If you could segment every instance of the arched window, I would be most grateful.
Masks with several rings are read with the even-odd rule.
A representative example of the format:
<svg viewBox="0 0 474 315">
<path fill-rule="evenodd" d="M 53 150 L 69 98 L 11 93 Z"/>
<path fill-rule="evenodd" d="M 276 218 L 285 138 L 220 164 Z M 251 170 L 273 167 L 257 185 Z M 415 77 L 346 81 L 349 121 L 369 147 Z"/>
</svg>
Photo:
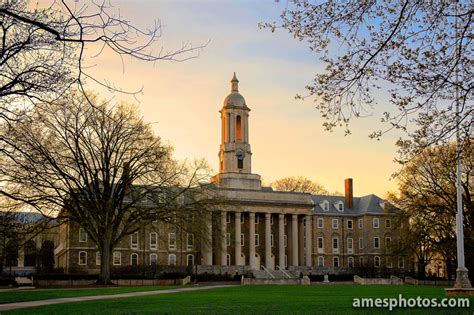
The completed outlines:
<svg viewBox="0 0 474 315">
<path fill-rule="evenodd" d="M 375 256 L 374 259 L 374 267 L 375 267 L 379 268 L 380 266 L 380 258 L 379 256 Z"/>
<path fill-rule="evenodd" d="M 242 123 L 241 116 L 239 115 L 237 115 L 236 120 L 236 137 L 237 141 L 242 141 Z"/>
<path fill-rule="evenodd" d="M 157 265 L 157 255 L 155 254 L 151 254 L 150 257 L 150 265 Z"/>
<path fill-rule="evenodd" d="M 176 264 L 176 255 L 174 254 L 170 254 L 168 258 L 168 265 L 171 266 L 175 266 Z"/>
<path fill-rule="evenodd" d="M 133 266 L 137 266 L 138 264 L 138 254 L 134 253 L 132 254 L 131 255 L 131 265 Z"/>
<path fill-rule="evenodd" d="M 80 251 L 79 254 L 79 260 L 78 264 L 81 265 L 86 265 L 87 263 L 87 252 L 84 251 Z"/>
<path fill-rule="evenodd" d="M 6 266 L 18 266 L 19 248 L 18 244 L 15 240 L 11 240 L 7 243 L 6 248 Z"/>
<path fill-rule="evenodd" d="M 187 266 L 193 266 L 194 264 L 194 255 L 190 254 L 188 255 L 187 256 Z"/>
<path fill-rule="evenodd" d="M 348 260 L 348 266 L 349 268 L 353 268 L 354 266 L 354 261 L 353 257 L 349 257 Z"/>
<path fill-rule="evenodd" d="M 238 169 L 243 169 L 243 163 L 244 157 L 242 152 L 238 152 L 237 155 L 237 163 Z"/>
<path fill-rule="evenodd" d="M 323 256 L 319 256 L 318 259 L 318 266 L 320 267 L 324 267 L 324 258 Z"/>
<path fill-rule="evenodd" d="M 36 261 L 37 253 L 36 246 L 34 241 L 30 240 L 24 245 L 24 266 L 36 266 Z"/>
</svg>

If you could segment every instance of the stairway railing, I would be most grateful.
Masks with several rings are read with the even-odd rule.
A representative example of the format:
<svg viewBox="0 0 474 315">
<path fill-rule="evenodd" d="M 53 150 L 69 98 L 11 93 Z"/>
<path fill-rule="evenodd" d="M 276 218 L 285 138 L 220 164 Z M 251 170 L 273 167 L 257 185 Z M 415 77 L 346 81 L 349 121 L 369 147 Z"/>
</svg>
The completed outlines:
<svg viewBox="0 0 474 315">
<path fill-rule="evenodd" d="M 293 278 L 283 269 L 278 265 L 276 266 L 278 270 L 282 271 L 283 274 L 289 279 Z"/>
<path fill-rule="evenodd" d="M 261 265 L 261 269 L 263 270 L 268 274 L 269 274 L 272 279 L 275 279 L 275 276 L 269 271 L 271 270 L 269 270 L 263 265 Z"/>
</svg>

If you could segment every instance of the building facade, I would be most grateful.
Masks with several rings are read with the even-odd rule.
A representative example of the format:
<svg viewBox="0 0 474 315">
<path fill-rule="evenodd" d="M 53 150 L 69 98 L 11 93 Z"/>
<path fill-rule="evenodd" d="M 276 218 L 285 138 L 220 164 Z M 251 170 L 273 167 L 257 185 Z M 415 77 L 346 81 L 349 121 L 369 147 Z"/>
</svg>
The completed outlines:
<svg viewBox="0 0 474 315">
<path fill-rule="evenodd" d="M 219 173 L 212 178 L 211 182 L 226 205 L 212 214 L 208 221 L 206 242 L 198 242 L 192 234 L 182 232 L 167 224 L 149 224 L 137 232 L 124 238 L 113 252 L 113 266 L 142 265 L 155 265 L 245 266 L 249 270 L 266 269 L 270 270 L 281 269 L 299 270 L 306 272 L 329 272 L 346 268 L 366 267 L 407 269 L 410 262 L 406 257 L 393 256 L 389 250 L 392 241 L 394 225 L 398 223 L 396 211 L 385 206 L 385 201 L 374 195 L 354 197 L 352 179 L 345 179 L 345 196 L 312 195 L 308 193 L 280 192 L 268 187 L 262 187 L 260 175 L 252 173 L 252 154 L 249 135 L 250 111 L 243 96 L 239 92 L 239 82 L 234 74 L 231 83 L 231 92 L 225 99 L 220 111 L 221 121 L 221 142 L 219 152 Z M 96 247 L 88 238 L 84 230 L 75 223 L 62 224 L 59 230 L 59 242 L 55 252 L 58 266 L 68 272 L 97 272 L 100 267 L 100 256 Z"/>
</svg>

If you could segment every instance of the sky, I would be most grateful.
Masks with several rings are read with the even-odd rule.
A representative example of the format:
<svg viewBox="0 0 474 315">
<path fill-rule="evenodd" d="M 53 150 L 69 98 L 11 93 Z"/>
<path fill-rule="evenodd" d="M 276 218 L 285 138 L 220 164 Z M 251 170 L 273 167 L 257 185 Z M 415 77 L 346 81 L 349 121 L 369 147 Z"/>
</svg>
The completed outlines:
<svg viewBox="0 0 474 315">
<path fill-rule="evenodd" d="M 239 89 L 250 109 L 250 142 L 252 150 L 252 172 L 261 175 L 265 185 L 279 178 L 290 176 L 304 176 L 321 184 L 331 192 L 344 190 L 344 178 L 354 178 L 354 196 L 361 196 L 373 193 L 383 197 L 387 191 L 394 191 L 396 186 L 390 176 L 399 166 L 393 161 L 396 156 L 395 142 L 399 135 L 392 133 L 384 136 L 380 141 L 369 139 L 368 134 L 381 126 L 377 114 L 390 107 L 383 95 L 378 95 L 379 105 L 365 118 L 351 122 L 352 135 L 344 136 L 343 128 L 330 132 L 324 131 L 323 120 L 311 100 L 295 100 L 295 94 L 305 94 L 304 86 L 308 84 L 316 73 L 323 71 L 324 66 L 303 42 L 296 41 L 284 29 L 273 32 L 258 29 L 258 22 L 278 21 L 285 4 L 272 1 L 183 1 L 179 0 L 167 1 L 111 1 L 115 8 L 134 25 L 150 28 L 157 19 L 163 24 L 163 33 L 155 49 L 173 50 L 188 42 L 195 46 L 207 44 L 194 58 L 183 62 L 158 61 L 154 64 L 125 58 L 123 64 L 118 56 L 106 52 L 88 63 L 96 66 L 89 70 L 97 79 L 105 79 L 128 91 L 143 88 L 143 93 L 135 98 L 115 94 L 115 100 L 125 100 L 138 103 L 145 120 L 153 124 L 154 132 L 175 147 L 175 158 L 183 159 L 205 158 L 214 169 L 218 168 L 218 153 L 220 141 L 220 120 L 219 111 L 226 96 L 230 91 L 230 81 L 235 71 L 240 82 Z"/>
</svg>

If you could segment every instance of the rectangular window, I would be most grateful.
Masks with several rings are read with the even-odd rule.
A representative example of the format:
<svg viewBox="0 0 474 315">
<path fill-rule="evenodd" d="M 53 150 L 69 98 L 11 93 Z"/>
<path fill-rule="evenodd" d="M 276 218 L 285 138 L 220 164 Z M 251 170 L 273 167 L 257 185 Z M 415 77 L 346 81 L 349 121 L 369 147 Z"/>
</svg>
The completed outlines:
<svg viewBox="0 0 474 315">
<path fill-rule="evenodd" d="M 335 237 L 331 240 L 333 240 L 333 252 L 338 252 L 338 247 L 339 249 L 338 243 L 338 239 L 339 238 Z"/>
<path fill-rule="evenodd" d="M 273 225 L 273 220 L 274 222 L 273 218 L 273 214 L 270 214 L 270 224 Z"/>
<path fill-rule="evenodd" d="M 338 219 L 332 219 L 332 227 L 333 229 L 337 229 L 338 227 Z"/>
<path fill-rule="evenodd" d="M 99 251 L 97 251 L 96 254 L 96 265 L 100 266 L 101 264 L 101 256 Z"/>
<path fill-rule="evenodd" d="M 272 248 L 274 245 L 274 236 L 272 233 L 270 236 L 270 244 Z"/>
<path fill-rule="evenodd" d="M 133 249 L 137 249 L 138 247 L 138 232 L 136 232 L 130 235 L 131 237 L 131 248 Z"/>
<path fill-rule="evenodd" d="M 121 265 L 121 252 L 114 252 L 113 255 L 113 265 Z"/>
<path fill-rule="evenodd" d="M 168 239 L 169 246 L 169 250 L 175 250 L 176 248 L 176 235 L 173 231 L 173 233 L 169 233 L 169 241 Z"/>
<path fill-rule="evenodd" d="M 353 253 L 353 239 L 351 238 L 347 238 L 347 245 L 348 253 Z"/>
<path fill-rule="evenodd" d="M 259 234 L 255 234 L 255 246 L 258 247 L 259 245 Z"/>
<path fill-rule="evenodd" d="M 244 215 L 242 212 L 240 215 L 240 220 L 241 224 L 244 224 Z"/>
<path fill-rule="evenodd" d="M 133 253 L 132 255 L 131 253 L 131 259 L 130 257 L 131 265 L 133 266 L 137 266 L 138 264 L 138 254 Z"/>
<path fill-rule="evenodd" d="M 359 218 L 361 219 L 358 219 L 358 228 L 361 229 L 363 228 L 363 219 Z"/>
<path fill-rule="evenodd" d="M 373 242 L 374 248 L 375 249 L 379 249 L 380 247 L 380 242 L 379 237 L 375 237 L 373 238 L 374 244 Z"/>
<path fill-rule="evenodd" d="M 385 228 L 391 228 L 391 220 L 390 219 L 386 219 L 385 222 Z"/>
<path fill-rule="evenodd" d="M 244 241 L 245 241 L 243 232 L 241 235 L 241 246 L 244 246 Z"/>
<path fill-rule="evenodd" d="M 379 218 L 373 218 L 373 228 L 379 228 Z"/>
<path fill-rule="evenodd" d="M 347 222 L 347 228 L 349 229 L 353 229 L 353 222 L 350 218 Z"/>
<path fill-rule="evenodd" d="M 79 242 L 87 242 L 87 234 L 85 230 L 86 229 L 81 228 L 79 228 Z"/>
<path fill-rule="evenodd" d="M 318 237 L 317 241 L 317 245 L 318 249 L 324 249 L 324 238 L 322 237 Z"/>
<path fill-rule="evenodd" d="M 255 215 L 255 224 L 259 224 L 259 215 L 257 212 Z"/>
<path fill-rule="evenodd" d="M 155 250 L 157 249 L 158 243 L 158 236 L 156 232 L 152 232 L 151 234 L 150 232 L 150 249 Z"/>
<path fill-rule="evenodd" d="M 385 240 L 385 245 L 386 247 L 390 247 L 391 245 L 391 237 L 386 237 Z"/>
<path fill-rule="evenodd" d="M 333 266 L 335 267 L 339 267 L 339 258 L 337 257 L 333 257 Z"/>
<path fill-rule="evenodd" d="M 363 249 L 364 247 L 364 242 L 363 238 L 359 238 L 359 249 Z"/>
<path fill-rule="evenodd" d="M 225 237 L 226 239 L 226 246 L 230 246 L 231 244 L 231 235 L 230 233 L 226 233 Z"/>
<path fill-rule="evenodd" d="M 317 224 L 318 228 L 324 228 L 324 222 L 323 218 L 318 218 L 317 220 Z"/>
<path fill-rule="evenodd" d="M 284 235 L 284 247 L 287 247 L 288 243 L 287 245 L 288 242 L 287 241 L 287 235 Z"/>
<path fill-rule="evenodd" d="M 87 265 L 87 252 L 83 251 L 80 251 L 79 254 L 79 260 L 78 264 L 81 265 Z"/>
<path fill-rule="evenodd" d="M 230 212 L 226 212 L 226 223 L 231 223 L 231 217 Z"/>
<path fill-rule="evenodd" d="M 194 241 L 194 235 L 191 233 L 187 233 L 187 250 L 191 250 L 193 249 Z"/>
<path fill-rule="evenodd" d="M 404 257 L 399 257 L 398 266 L 401 270 L 402 269 L 404 268 Z"/>
<path fill-rule="evenodd" d="M 226 256 L 226 265 L 230 266 L 231 264 L 231 256 L 232 255 L 228 254 Z"/>
</svg>

